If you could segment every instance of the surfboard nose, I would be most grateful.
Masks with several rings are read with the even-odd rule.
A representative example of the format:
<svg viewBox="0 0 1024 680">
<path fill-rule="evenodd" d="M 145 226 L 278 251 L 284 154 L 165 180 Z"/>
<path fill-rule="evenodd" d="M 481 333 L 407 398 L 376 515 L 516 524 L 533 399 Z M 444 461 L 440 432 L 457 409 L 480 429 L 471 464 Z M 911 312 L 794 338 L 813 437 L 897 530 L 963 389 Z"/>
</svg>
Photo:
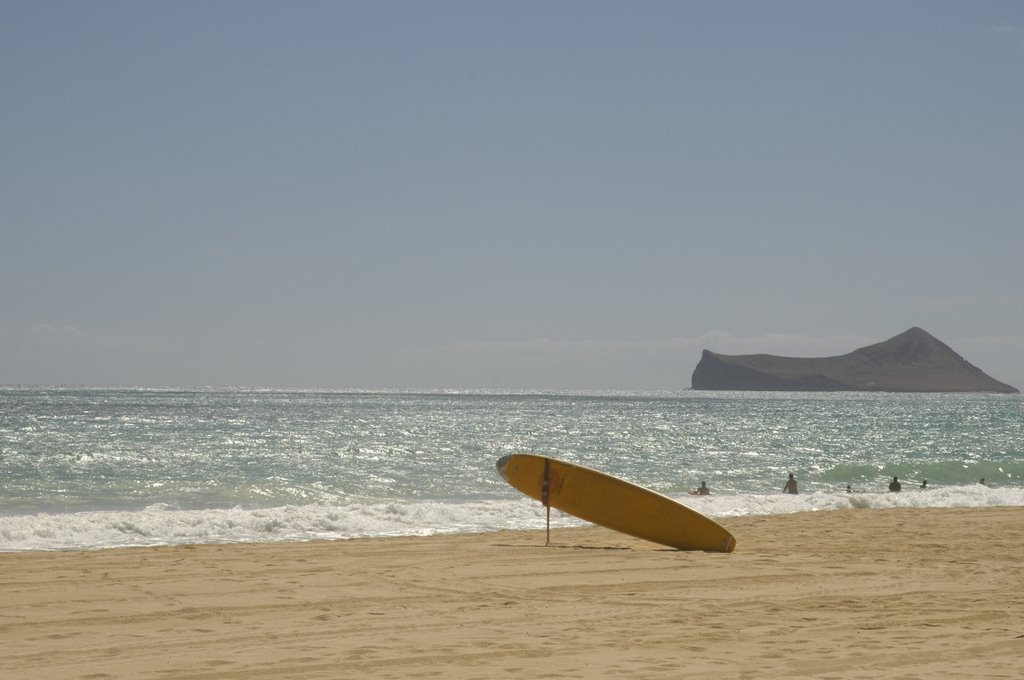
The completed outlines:
<svg viewBox="0 0 1024 680">
<path fill-rule="evenodd" d="M 509 454 L 500 458 L 496 462 L 496 467 L 498 472 L 507 482 L 508 476 L 506 472 L 506 469 L 511 457 Z"/>
</svg>

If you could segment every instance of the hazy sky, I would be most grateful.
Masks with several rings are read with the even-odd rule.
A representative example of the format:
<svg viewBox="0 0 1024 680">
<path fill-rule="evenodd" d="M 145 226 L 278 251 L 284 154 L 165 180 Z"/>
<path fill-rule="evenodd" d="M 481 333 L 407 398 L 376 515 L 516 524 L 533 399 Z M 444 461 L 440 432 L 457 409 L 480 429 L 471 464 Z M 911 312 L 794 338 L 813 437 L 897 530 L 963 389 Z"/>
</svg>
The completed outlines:
<svg viewBox="0 0 1024 680">
<path fill-rule="evenodd" d="M 67 2 L 0 0 L 0 384 L 244 385 L 329 387 L 686 388 L 701 352 L 838 355 L 920 325 L 998 380 L 1024 386 L 1024 2 L 602 2 L 594 1 Z"/>
</svg>

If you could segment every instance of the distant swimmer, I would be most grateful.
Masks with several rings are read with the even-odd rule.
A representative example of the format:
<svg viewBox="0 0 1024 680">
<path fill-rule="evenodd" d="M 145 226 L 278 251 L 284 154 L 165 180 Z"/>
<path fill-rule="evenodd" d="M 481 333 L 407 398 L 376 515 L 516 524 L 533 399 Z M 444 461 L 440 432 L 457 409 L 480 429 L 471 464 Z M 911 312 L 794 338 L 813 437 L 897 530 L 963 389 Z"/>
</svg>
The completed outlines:
<svg viewBox="0 0 1024 680">
<path fill-rule="evenodd" d="M 979 482 L 980 485 L 987 486 L 987 484 L 985 478 L 981 478 Z"/>
<path fill-rule="evenodd" d="M 848 493 L 852 493 L 853 492 L 852 487 L 849 483 L 846 488 L 846 492 Z"/>
<path fill-rule="evenodd" d="M 794 477 L 793 473 L 790 473 L 788 479 L 783 488 L 783 492 L 789 494 L 797 494 L 798 492 L 797 482 Z"/>
<path fill-rule="evenodd" d="M 927 489 L 927 480 L 923 480 L 920 487 L 922 489 Z"/>
<path fill-rule="evenodd" d="M 901 483 L 899 482 L 897 477 L 895 475 L 892 482 L 889 485 L 889 491 L 893 492 L 897 492 L 901 491 L 902 487 Z"/>
<path fill-rule="evenodd" d="M 700 486 L 698 489 L 689 491 L 690 495 L 710 495 L 710 490 L 707 485 L 706 481 L 702 481 Z"/>
</svg>

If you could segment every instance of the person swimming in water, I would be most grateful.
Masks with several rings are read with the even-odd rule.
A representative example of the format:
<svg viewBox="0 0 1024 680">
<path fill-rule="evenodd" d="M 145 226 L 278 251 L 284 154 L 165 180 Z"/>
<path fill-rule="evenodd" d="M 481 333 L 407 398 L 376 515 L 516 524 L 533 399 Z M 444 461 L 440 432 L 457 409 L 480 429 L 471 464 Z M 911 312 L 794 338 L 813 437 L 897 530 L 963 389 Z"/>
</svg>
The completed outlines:
<svg viewBox="0 0 1024 680">
<path fill-rule="evenodd" d="M 783 488 L 783 492 L 789 494 L 798 494 L 798 489 L 797 482 L 793 474 L 794 473 L 789 473 L 788 479 Z"/>
</svg>

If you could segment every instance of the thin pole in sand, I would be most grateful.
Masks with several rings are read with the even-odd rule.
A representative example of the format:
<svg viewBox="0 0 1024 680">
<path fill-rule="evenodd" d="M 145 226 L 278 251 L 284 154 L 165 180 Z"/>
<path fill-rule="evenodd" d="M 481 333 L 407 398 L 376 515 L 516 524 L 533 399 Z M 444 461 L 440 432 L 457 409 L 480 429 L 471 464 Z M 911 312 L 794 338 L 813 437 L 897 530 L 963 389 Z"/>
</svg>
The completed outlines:
<svg viewBox="0 0 1024 680">
<path fill-rule="evenodd" d="M 549 460 L 545 457 L 544 464 L 544 470 L 541 489 L 542 503 L 546 509 L 546 547 L 550 542 L 550 465 Z"/>
</svg>

